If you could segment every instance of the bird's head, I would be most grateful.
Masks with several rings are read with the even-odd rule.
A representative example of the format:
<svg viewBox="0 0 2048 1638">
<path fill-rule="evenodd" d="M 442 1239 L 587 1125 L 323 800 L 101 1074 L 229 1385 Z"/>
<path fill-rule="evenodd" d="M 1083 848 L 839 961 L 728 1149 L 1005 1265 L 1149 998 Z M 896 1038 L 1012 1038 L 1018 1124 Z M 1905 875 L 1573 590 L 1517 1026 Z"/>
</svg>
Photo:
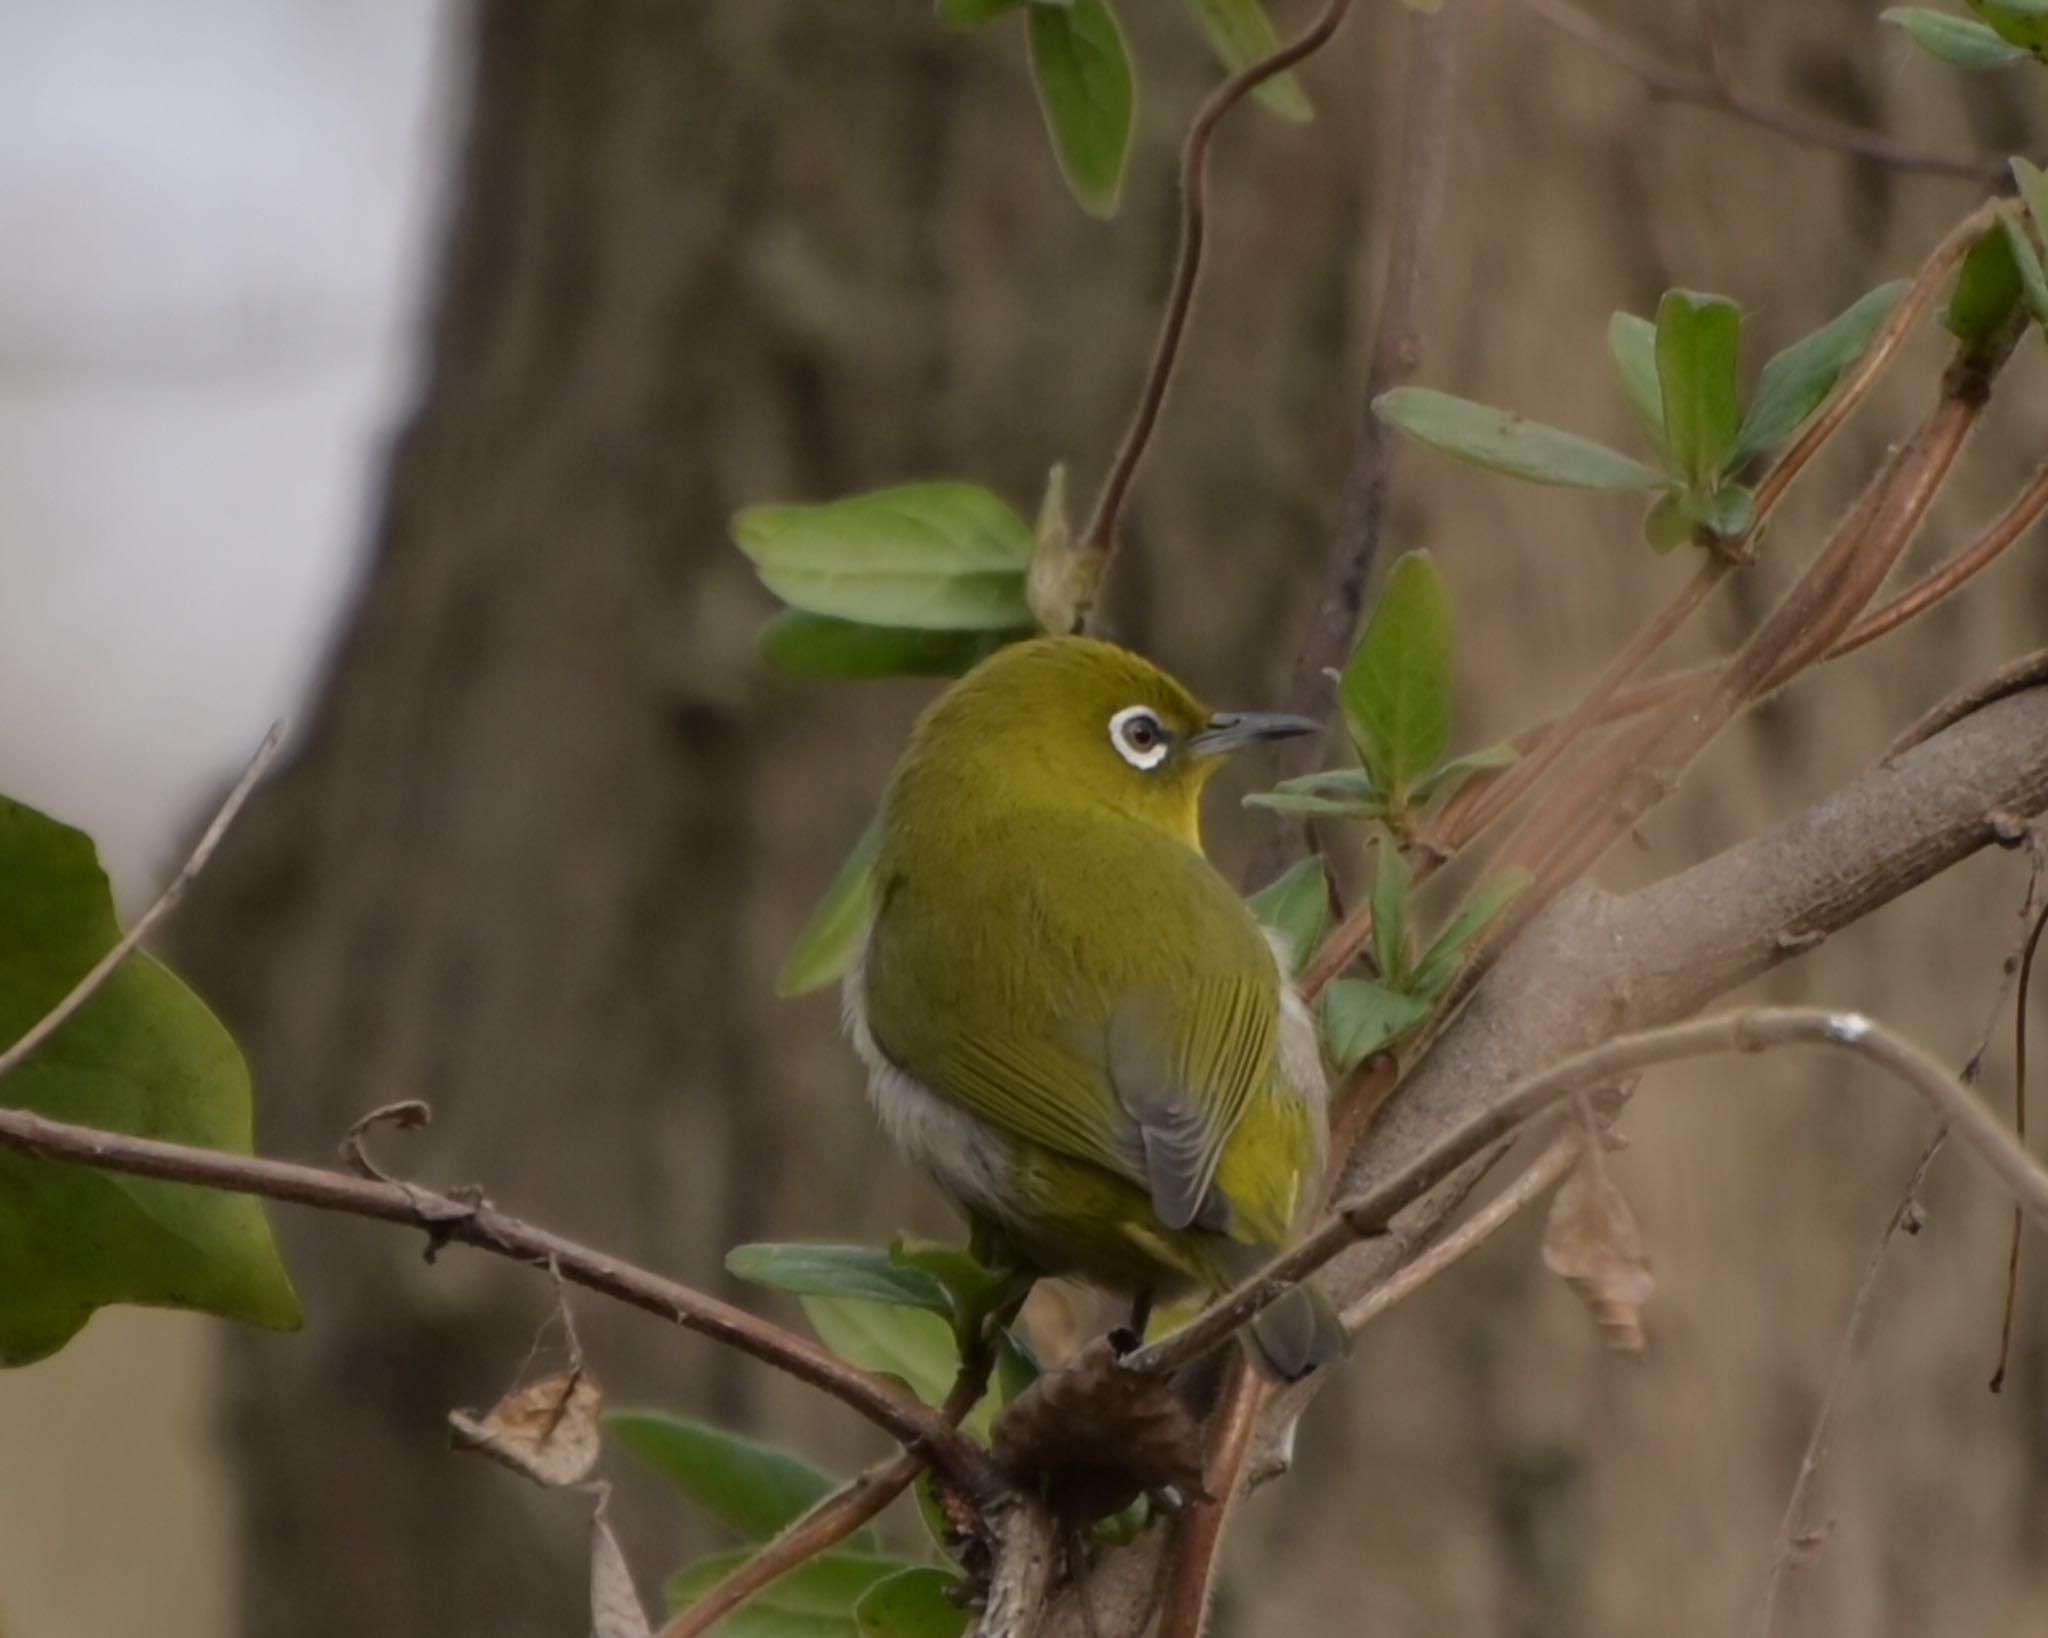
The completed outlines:
<svg viewBox="0 0 2048 1638">
<path fill-rule="evenodd" d="M 1229 753 L 1262 741 L 1317 731 L 1320 725 L 1306 717 L 1269 713 L 1211 711 L 1168 674 L 1134 652 L 1090 638 L 1061 637 L 1034 640 L 1002 648 L 948 690 L 921 719 L 898 788 L 898 801 L 919 804 L 939 798 L 949 805 L 987 803 L 1085 806 L 1114 811 L 1198 844 L 1198 802 L 1204 784 Z"/>
</svg>

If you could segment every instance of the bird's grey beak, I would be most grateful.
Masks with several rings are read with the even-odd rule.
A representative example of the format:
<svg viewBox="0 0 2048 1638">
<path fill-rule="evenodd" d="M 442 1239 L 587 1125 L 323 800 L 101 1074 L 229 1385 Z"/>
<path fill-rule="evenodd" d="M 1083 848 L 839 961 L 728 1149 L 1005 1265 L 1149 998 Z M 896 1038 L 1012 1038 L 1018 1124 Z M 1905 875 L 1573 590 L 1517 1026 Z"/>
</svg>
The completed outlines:
<svg viewBox="0 0 2048 1638">
<path fill-rule="evenodd" d="M 1196 756 L 1215 756 L 1229 754 L 1254 743 L 1321 732 L 1322 724 L 1309 717 L 1280 713 L 1241 712 L 1219 712 L 1212 716 L 1204 729 L 1192 736 L 1187 747 Z"/>
</svg>

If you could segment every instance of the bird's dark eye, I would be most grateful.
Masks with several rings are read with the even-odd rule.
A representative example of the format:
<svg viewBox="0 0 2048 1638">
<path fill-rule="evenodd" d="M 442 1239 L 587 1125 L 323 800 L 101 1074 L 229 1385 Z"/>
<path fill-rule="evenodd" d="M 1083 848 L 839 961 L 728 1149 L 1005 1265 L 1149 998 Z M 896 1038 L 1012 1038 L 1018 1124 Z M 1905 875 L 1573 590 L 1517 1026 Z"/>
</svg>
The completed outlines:
<svg viewBox="0 0 2048 1638">
<path fill-rule="evenodd" d="M 1157 767 L 1167 754 L 1170 735 L 1158 718 L 1148 707 L 1130 706 L 1117 711 L 1109 720 L 1109 737 L 1113 746 L 1125 761 L 1142 772 Z"/>
</svg>

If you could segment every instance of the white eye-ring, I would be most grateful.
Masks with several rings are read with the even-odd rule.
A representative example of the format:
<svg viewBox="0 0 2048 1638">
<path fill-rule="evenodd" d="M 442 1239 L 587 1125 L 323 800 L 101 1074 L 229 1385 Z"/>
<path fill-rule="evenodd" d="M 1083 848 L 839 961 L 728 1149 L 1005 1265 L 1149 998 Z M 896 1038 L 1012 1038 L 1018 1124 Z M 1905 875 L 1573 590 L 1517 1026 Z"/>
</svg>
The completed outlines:
<svg viewBox="0 0 2048 1638">
<path fill-rule="evenodd" d="M 1131 705 L 1112 714 L 1108 726 L 1110 742 L 1122 758 L 1139 771 L 1149 771 L 1158 767 L 1168 754 L 1170 735 L 1153 710 L 1141 705 Z"/>
</svg>

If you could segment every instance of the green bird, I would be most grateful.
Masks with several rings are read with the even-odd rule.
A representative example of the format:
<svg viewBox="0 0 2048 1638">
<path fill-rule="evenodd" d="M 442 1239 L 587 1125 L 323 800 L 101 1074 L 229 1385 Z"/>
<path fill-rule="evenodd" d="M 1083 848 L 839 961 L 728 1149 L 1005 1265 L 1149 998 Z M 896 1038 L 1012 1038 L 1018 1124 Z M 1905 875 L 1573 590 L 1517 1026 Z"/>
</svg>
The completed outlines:
<svg viewBox="0 0 2048 1638">
<path fill-rule="evenodd" d="M 965 1210 L 977 1238 L 1034 1272 L 1076 1275 L 1133 1299 L 1132 1325 L 1141 1335 L 1154 1298 L 1229 1288 L 1288 1242 L 1320 1170 L 1326 1139 L 1325 1080 L 1314 1027 L 1266 933 L 1201 850 L 1198 801 L 1210 774 L 1233 750 L 1319 728 L 1301 716 L 1213 712 L 1148 660 L 1105 642 L 1065 636 L 1000 649 L 954 685 L 923 714 L 883 801 L 872 926 L 844 991 L 849 1032 L 870 1073 L 870 1095 L 887 1132 Z M 1289 1380 L 1342 1353 L 1343 1333 L 1325 1298 L 1303 1285 L 1265 1310 L 1250 1328 L 1257 1356 Z"/>
</svg>

